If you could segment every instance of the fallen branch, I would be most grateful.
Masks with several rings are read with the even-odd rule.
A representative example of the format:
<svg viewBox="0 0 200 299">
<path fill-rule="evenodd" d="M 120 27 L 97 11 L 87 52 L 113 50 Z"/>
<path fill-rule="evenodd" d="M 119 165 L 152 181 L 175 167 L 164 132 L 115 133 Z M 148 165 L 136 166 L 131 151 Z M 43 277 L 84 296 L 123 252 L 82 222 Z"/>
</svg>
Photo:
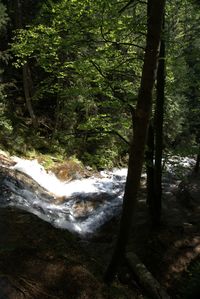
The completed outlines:
<svg viewBox="0 0 200 299">
<path fill-rule="evenodd" d="M 134 274 L 137 278 L 140 284 L 152 299 L 170 299 L 170 297 L 155 278 L 152 275 L 148 270 L 145 265 L 141 262 L 137 255 L 132 252 L 128 252 L 126 255 L 126 259 L 129 267 Z"/>
</svg>

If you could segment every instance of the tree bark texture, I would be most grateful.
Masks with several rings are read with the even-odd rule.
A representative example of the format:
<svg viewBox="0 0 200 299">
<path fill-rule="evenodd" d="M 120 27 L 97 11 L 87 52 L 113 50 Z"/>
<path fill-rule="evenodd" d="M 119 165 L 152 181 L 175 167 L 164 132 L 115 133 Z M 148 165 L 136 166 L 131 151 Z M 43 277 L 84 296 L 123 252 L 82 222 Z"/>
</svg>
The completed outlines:
<svg viewBox="0 0 200 299">
<path fill-rule="evenodd" d="M 152 207 L 152 203 L 154 199 L 154 128 L 152 122 L 150 122 L 148 130 L 147 139 L 147 148 L 145 152 L 146 167 L 147 181 L 147 204 L 149 207 L 150 208 Z M 151 210 L 150 213 L 151 215 Z"/>
<path fill-rule="evenodd" d="M 119 265 L 123 258 L 128 240 L 130 234 L 137 197 L 144 158 L 144 151 L 146 143 L 146 138 L 152 107 L 152 93 L 156 75 L 159 52 L 161 34 L 165 0 L 148 0 L 147 32 L 146 47 L 141 82 L 135 114 L 135 118 L 133 139 L 130 148 L 127 179 L 126 181 L 124 197 L 122 214 L 121 218 L 119 235 L 112 258 L 105 275 L 105 279 L 108 283 L 112 281 Z"/>
<path fill-rule="evenodd" d="M 162 163 L 163 141 L 163 121 L 164 115 L 165 81 L 165 43 L 162 37 L 161 41 L 158 66 L 157 75 L 157 92 L 155 110 L 154 122 L 155 138 L 155 157 L 154 180 L 154 192 L 153 196 L 154 200 L 150 203 L 154 206 L 151 207 L 151 214 L 153 225 L 155 226 L 159 225 L 161 220 L 162 200 Z M 164 25 L 163 28 L 164 30 Z"/>
</svg>

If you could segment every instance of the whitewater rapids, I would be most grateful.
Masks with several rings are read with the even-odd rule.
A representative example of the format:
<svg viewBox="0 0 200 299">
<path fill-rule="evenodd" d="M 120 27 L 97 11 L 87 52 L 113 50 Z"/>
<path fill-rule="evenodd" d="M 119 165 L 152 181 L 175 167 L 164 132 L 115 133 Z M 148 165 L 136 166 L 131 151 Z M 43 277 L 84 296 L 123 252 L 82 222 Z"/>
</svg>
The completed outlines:
<svg viewBox="0 0 200 299">
<path fill-rule="evenodd" d="M 49 201 L 40 194 L 36 190 L 32 191 L 25 188 L 19 190 L 15 184 L 11 181 L 4 182 L 10 190 L 12 190 L 14 195 L 7 199 L 6 206 L 13 206 L 30 212 L 36 215 L 42 219 L 49 222 L 55 227 L 68 230 L 83 235 L 92 234 L 106 222 L 121 211 L 124 189 L 127 173 L 127 169 L 113 169 L 113 171 L 102 171 L 98 177 L 84 178 L 75 180 L 68 182 L 61 182 L 53 173 L 49 173 L 35 160 L 27 160 L 16 157 L 13 157 L 13 160 L 16 164 L 10 168 L 26 174 L 38 183 L 42 187 L 48 191 L 56 199 L 53 201 Z M 195 163 L 194 159 L 187 158 L 173 157 L 166 165 L 166 170 L 163 184 L 165 193 L 170 185 L 169 178 L 176 178 L 176 168 L 180 169 L 180 164 L 182 168 L 182 174 L 188 171 Z M 57 199 L 62 198 L 62 201 Z"/>
<path fill-rule="evenodd" d="M 14 206 L 28 211 L 36 215 L 42 219 L 49 222 L 56 227 L 63 229 L 67 229 L 72 232 L 75 232 L 82 235 L 94 233 L 93 232 L 116 214 L 120 212 L 122 204 L 124 186 L 126 181 L 127 169 L 115 169 L 111 172 L 107 171 L 102 171 L 98 177 L 84 178 L 67 182 L 60 181 L 53 173 L 49 173 L 35 160 L 27 160 L 16 157 L 12 159 L 17 163 L 10 168 L 26 174 L 38 183 L 42 187 L 55 197 L 55 202 L 44 200 L 37 192 L 32 192 L 26 189 L 20 190 L 11 182 L 7 181 L 6 183 L 9 189 L 11 189 L 15 195 L 7 201 L 7 206 Z"/>
</svg>

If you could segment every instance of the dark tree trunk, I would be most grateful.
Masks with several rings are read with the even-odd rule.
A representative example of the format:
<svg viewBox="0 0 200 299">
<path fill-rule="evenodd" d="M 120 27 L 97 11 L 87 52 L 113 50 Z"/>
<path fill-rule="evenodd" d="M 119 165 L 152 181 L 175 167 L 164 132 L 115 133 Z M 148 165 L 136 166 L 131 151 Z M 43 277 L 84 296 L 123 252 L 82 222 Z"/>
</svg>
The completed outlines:
<svg viewBox="0 0 200 299">
<path fill-rule="evenodd" d="M 31 118 L 32 122 L 34 128 L 37 128 L 38 125 L 36 116 L 35 115 L 32 105 L 32 88 L 33 90 L 32 84 L 31 75 L 28 63 L 27 63 L 23 65 L 23 80 L 24 92 L 26 103 L 27 108 Z"/>
<path fill-rule="evenodd" d="M 122 215 L 120 225 L 120 231 L 114 253 L 105 275 L 105 279 L 108 283 L 112 281 L 119 265 L 121 262 L 124 255 L 129 236 L 131 229 L 134 211 L 137 200 L 137 196 L 143 164 L 145 144 L 146 144 L 146 138 L 152 106 L 152 94 L 157 68 L 158 59 L 163 16 L 165 1 L 163 0 L 148 0 L 147 36 L 145 54 L 141 82 L 135 114 L 134 131 L 133 139 L 130 148 L 127 179 L 126 181 Z"/>
<path fill-rule="evenodd" d="M 30 69 L 28 63 L 27 63 L 23 65 L 22 70 L 22 76 L 24 92 L 25 99 L 27 108 L 34 128 L 37 128 L 37 120 L 33 109 L 32 102 L 32 89 L 33 89 Z M 14 1 L 15 17 L 15 27 L 19 29 L 19 28 L 23 28 L 22 8 L 22 1 L 20 0 L 16 0 Z"/>
<path fill-rule="evenodd" d="M 21 0 L 15 0 L 13 5 L 15 14 L 14 13 L 15 21 L 15 28 L 20 29 L 18 28 L 22 28 L 23 24 L 22 23 L 22 4 Z"/>
<path fill-rule="evenodd" d="M 194 172 L 196 175 L 199 171 L 200 161 L 200 147 L 199 149 L 199 153 L 197 154 L 196 163 L 194 167 Z"/>
<path fill-rule="evenodd" d="M 154 222 L 155 224 L 160 222 L 161 214 L 162 192 L 162 163 L 163 141 L 163 128 L 164 106 L 164 101 L 165 97 L 164 93 L 165 89 L 165 43 L 163 38 L 161 42 L 159 62 L 158 66 L 157 79 L 157 97 L 156 101 L 155 120 L 155 183 L 154 181 L 155 187 L 155 195 L 156 193 L 155 202 L 155 213 Z"/>
<path fill-rule="evenodd" d="M 147 204 L 149 207 L 150 208 L 152 207 L 152 203 L 154 199 L 154 129 L 152 123 L 150 123 L 149 126 L 147 137 L 147 148 L 145 152 L 146 167 L 147 179 Z M 151 212 L 150 213 L 151 215 Z"/>
<path fill-rule="evenodd" d="M 156 226 L 160 224 L 161 219 L 162 197 L 162 162 L 163 140 L 163 126 L 164 104 L 165 78 L 165 45 L 164 38 L 162 38 L 161 41 L 158 66 L 157 77 L 157 92 L 155 110 L 154 122 L 155 138 L 155 155 L 154 178 L 154 189 L 153 193 L 151 197 L 153 199 L 150 203 L 150 211 L 153 225 Z M 164 30 L 164 25 L 163 28 Z"/>
</svg>

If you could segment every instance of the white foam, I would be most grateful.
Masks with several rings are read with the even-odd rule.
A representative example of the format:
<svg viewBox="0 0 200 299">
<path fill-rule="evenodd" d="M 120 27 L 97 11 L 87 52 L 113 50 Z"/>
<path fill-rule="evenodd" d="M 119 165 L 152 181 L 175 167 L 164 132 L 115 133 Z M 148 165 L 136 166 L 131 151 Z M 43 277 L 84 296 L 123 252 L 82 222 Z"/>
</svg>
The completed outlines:
<svg viewBox="0 0 200 299">
<path fill-rule="evenodd" d="M 114 189 L 116 184 L 113 179 L 114 176 L 117 176 L 123 180 L 125 180 L 126 176 L 126 169 L 115 169 L 114 172 L 109 172 L 101 178 L 96 178 L 94 177 L 83 179 L 74 180 L 70 182 L 63 182 L 58 179 L 53 173 L 49 173 L 45 171 L 44 167 L 39 164 L 37 160 L 27 160 L 16 157 L 14 159 L 16 163 L 12 168 L 16 170 L 20 171 L 26 174 L 35 180 L 39 184 L 44 188 L 57 196 L 64 196 L 69 197 L 75 194 L 80 193 L 94 193 L 105 192 L 112 193 L 116 191 Z"/>
<path fill-rule="evenodd" d="M 83 178 L 69 182 L 61 182 L 53 173 L 49 173 L 45 171 L 44 167 L 39 164 L 37 160 L 27 160 L 16 157 L 14 159 L 16 165 L 11 168 L 20 171 L 26 174 L 32 178 L 48 191 L 57 196 L 64 196 L 68 198 L 68 201 L 58 204 L 51 203 L 44 200 L 37 193 L 23 189 L 18 190 L 16 186 L 11 182 L 7 181 L 8 188 L 13 191 L 14 196 L 11 200 L 9 204 L 29 211 L 57 227 L 67 229 L 82 234 L 91 233 L 104 223 L 120 210 L 123 196 L 124 183 L 125 183 L 127 171 L 126 169 L 115 169 L 113 171 L 108 171 L 102 172 L 100 177 Z M 109 201 L 103 199 L 96 209 L 92 209 L 84 219 L 77 218 L 73 209 L 75 201 L 88 195 L 95 194 L 94 199 L 97 194 L 101 194 L 104 193 L 109 194 Z"/>
<path fill-rule="evenodd" d="M 12 168 L 22 172 L 28 175 L 44 188 L 57 196 L 64 196 L 68 198 L 68 201 L 58 204 L 48 202 L 41 197 L 38 192 L 34 192 L 24 189 L 20 189 L 8 180 L 6 183 L 9 189 L 13 191 L 13 193 L 8 201 L 8 204 L 27 210 L 31 212 L 44 220 L 49 222 L 57 227 L 74 231 L 80 234 L 92 233 L 99 227 L 107 221 L 120 210 L 122 204 L 124 185 L 126 180 L 127 172 L 127 168 L 115 169 L 112 171 L 104 171 L 100 173 L 100 177 L 83 178 L 69 182 L 61 182 L 53 173 L 49 173 L 39 164 L 37 160 L 27 160 L 16 157 L 13 160 L 17 163 Z M 96 209 L 91 209 L 85 218 L 76 217 L 73 206 L 85 196 L 89 194 L 94 194 L 94 202 L 97 194 L 102 194 L 105 193 L 109 195 L 108 199 L 105 198 L 98 204 Z M 173 157 L 166 164 L 168 173 L 175 173 L 177 165 L 183 165 L 185 169 L 191 168 L 195 160 L 188 158 Z M 165 193 L 169 187 L 169 182 L 166 187 Z"/>
</svg>

